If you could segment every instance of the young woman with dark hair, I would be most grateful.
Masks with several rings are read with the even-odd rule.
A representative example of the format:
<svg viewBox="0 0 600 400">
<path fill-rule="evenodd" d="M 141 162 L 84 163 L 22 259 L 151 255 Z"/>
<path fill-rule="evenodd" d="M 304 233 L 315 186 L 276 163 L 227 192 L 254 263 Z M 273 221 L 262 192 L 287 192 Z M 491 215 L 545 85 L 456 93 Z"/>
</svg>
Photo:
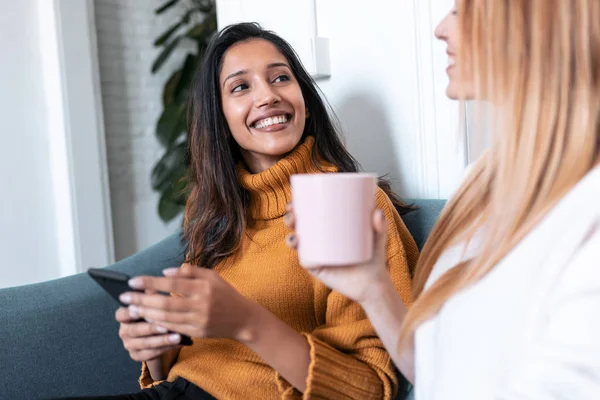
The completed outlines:
<svg viewBox="0 0 600 400">
<path fill-rule="evenodd" d="M 284 239 L 291 231 L 283 222 L 287 204 L 291 201 L 290 175 L 300 173 L 356 172 L 360 169 L 343 145 L 323 99 L 290 45 L 278 36 L 250 23 L 233 25 L 220 32 L 208 49 L 190 101 L 189 118 L 191 166 L 191 191 L 185 214 L 184 238 L 188 248 L 184 266 L 164 271 L 165 277 L 136 277 L 130 284 L 146 293 L 127 293 L 122 299 L 131 306 L 117 310 L 121 339 L 133 359 L 143 363 L 140 381 L 143 391 L 120 398 L 142 399 L 189 398 L 251 399 L 306 398 L 392 399 L 399 385 L 390 358 L 358 303 L 316 281 L 300 267 L 296 253 L 285 245 Z M 376 202 L 390 225 L 386 255 L 388 270 L 401 297 L 410 303 L 411 273 L 418 257 L 417 247 L 398 214 L 411 209 L 392 194 L 386 181 L 380 181 Z M 193 346 L 180 347 L 181 333 L 193 337 Z M 154 292 L 170 292 L 174 296 L 164 296 Z"/>
</svg>

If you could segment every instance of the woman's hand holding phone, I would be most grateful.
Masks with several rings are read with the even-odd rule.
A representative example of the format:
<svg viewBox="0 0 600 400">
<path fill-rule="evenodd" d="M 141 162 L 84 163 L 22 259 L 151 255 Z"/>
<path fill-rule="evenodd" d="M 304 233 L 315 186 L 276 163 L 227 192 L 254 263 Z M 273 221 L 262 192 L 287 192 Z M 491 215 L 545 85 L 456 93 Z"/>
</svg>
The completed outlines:
<svg viewBox="0 0 600 400">
<path fill-rule="evenodd" d="M 195 267 L 184 263 L 180 268 L 170 268 L 163 271 L 165 277 L 139 276 L 129 280 L 129 285 L 137 290 L 143 290 L 147 293 L 128 292 L 120 296 L 121 303 L 129 304 L 129 310 L 138 318 L 143 318 L 175 332 L 197 338 L 229 338 L 244 342 L 252 339 L 250 332 L 257 320 L 256 315 L 261 314 L 261 308 L 258 304 L 247 299 L 213 270 Z M 172 293 L 178 295 L 168 296 L 157 294 L 148 294 L 148 290 L 155 292 Z"/>
<path fill-rule="evenodd" d="M 125 348 L 133 360 L 140 362 L 153 360 L 159 357 L 164 353 L 169 351 L 178 350 L 181 346 L 181 335 L 177 333 L 168 333 L 167 329 L 159 325 L 142 320 L 141 321 L 137 315 L 133 315 L 127 307 L 121 307 L 116 311 L 115 318 L 120 323 L 119 334 Z"/>
</svg>

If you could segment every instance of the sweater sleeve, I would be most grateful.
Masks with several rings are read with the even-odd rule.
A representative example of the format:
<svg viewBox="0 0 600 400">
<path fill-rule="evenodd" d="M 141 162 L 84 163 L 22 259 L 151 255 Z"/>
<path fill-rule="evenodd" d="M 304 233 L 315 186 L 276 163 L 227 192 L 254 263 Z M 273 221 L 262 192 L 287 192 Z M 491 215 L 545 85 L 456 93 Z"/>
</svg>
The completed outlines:
<svg viewBox="0 0 600 400">
<path fill-rule="evenodd" d="M 557 284 L 544 307 L 546 311 L 541 325 L 520 360 L 510 372 L 508 377 L 490 398 L 515 400 L 536 399 L 556 400 L 561 399 L 597 399 L 600 392 L 600 287 L 600 227 L 596 232 L 575 255 L 560 275 L 556 278 Z"/>
<path fill-rule="evenodd" d="M 152 378 L 148 367 L 146 363 L 147 362 L 142 362 L 141 374 L 139 378 L 139 384 L 141 389 L 145 389 L 150 388 L 159 384 L 164 381 L 156 381 Z"/>
<path fill-rule="evenodd" d="M 306 389 L 303 395 L 278 375 L 277 382 L 282 399 L 304 398 L 310 399 L 392 399 L 399 387 L 391 359 L 359 304 L 334 291 L 330 291 L 326 297 L 325 323 L 312 332 L 303 334 L 310 345 L 310 362 Z M 417 261 L 418 251 L 414 241 L 388 197 L 380 190 L 377 195 L 376 207 L 383 210 L 389 227 L 387 254 L 388 269 L 395 285 L 404 302 L 410 305 L 411 293 L 411 273 Z"/>
</svg>

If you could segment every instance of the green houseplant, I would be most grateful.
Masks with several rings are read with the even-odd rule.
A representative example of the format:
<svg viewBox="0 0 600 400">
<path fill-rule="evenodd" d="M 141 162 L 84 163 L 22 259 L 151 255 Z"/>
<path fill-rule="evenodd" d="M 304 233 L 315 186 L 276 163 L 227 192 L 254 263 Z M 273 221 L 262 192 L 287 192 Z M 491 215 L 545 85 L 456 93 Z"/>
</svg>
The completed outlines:
<svg viewBox="0 0 600 400">
<path fill-rule="evenodd" d="M 151 73 L 156 73 L 172 55 L 177 48 L 189 49 L 181 61 L 181 66 L 169 77 L 164 86 L 162 98 L 163 110 L 156 124 L 156 136 L 165 151 L 153 168 L 151 175 L 151 187 L 159 193 L 158 214 L 163 221 L 168 222 L 181 213 L 187 200 L 186 179 L 189 168 L 188 145 L 188 135 L 186 123 L 186 104 L 194 76 L 200 65 L 209 41 L 217 29 L 216 10 L 214 0 L 187 0 L 181 16 L 175 23 L 155 40 L 154 46 L 163 48 L 152 65 Z M 161 14 L 179 3 L 185 3 L 180 0 L 169 0 L 155 10 L 155 14 Z"/>
</svg>

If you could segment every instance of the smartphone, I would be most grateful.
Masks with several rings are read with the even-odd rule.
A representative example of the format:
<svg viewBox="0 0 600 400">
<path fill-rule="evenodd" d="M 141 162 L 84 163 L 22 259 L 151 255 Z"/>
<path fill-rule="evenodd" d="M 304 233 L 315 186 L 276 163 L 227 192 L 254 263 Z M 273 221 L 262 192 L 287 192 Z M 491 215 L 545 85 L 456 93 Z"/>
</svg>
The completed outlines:
<svg viewBox="0 0 600 400">
<path fill-rule="evenodd" d="M 98 268 L 89 268 L 88 273 L 106 292 L 122 306 L 127 307 L 127 304 L 122 303 L 118 296 L 126 292 L 144 292 L 142 291 L 131 288 L 128 284 L 130 277 L 126 274 L 120 272 Z M 181 339 L 180 344 L 186 346 L 192 345 L 192 341 L 190 337 L 186 335 L 181 334 Z"/>
</svg>

